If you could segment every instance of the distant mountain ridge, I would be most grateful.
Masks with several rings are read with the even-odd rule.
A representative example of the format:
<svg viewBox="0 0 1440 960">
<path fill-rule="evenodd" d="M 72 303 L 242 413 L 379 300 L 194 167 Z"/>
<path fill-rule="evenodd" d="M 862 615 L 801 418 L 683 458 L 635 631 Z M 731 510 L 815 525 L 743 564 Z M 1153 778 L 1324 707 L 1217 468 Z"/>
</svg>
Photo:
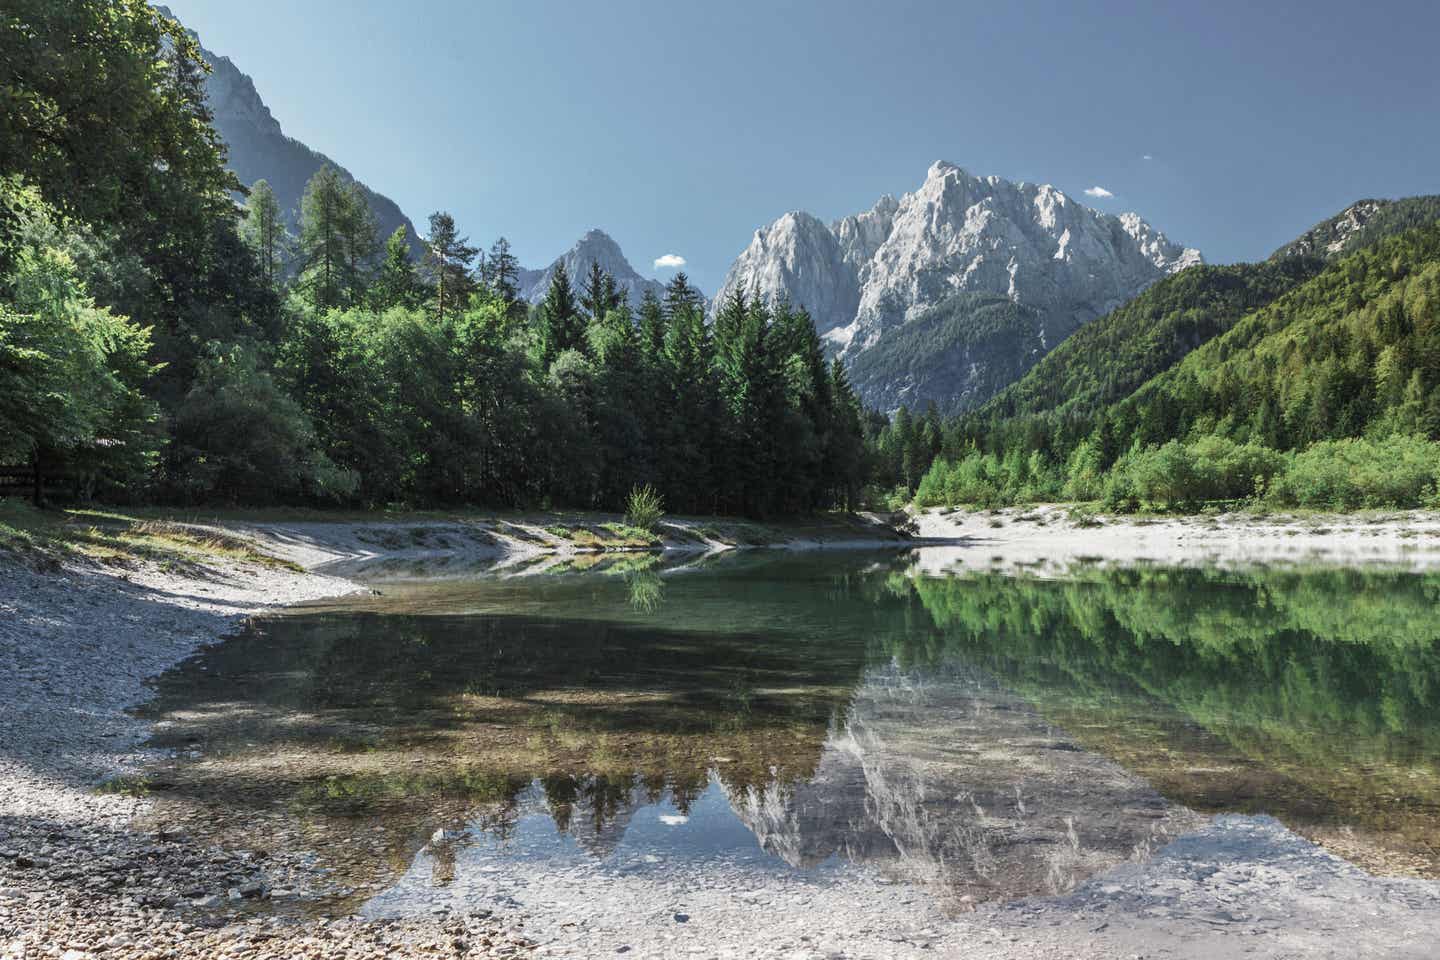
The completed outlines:
<svg viewBox="0 0 1440 960">
<path fill-rule="evenodd" d="M 323 165 L 330 164 L 347 180 L 356 180 L 343 165 L 286 134 L 255 88 L 252 78 L 242 72 L 230 58 L 210 51 L 201 44 L 201 54 L 212 69 L 206 81 L 206 94 L 213 113 L 213 124 L 228 148 L 228 166 L 247 187 L 264 178 L 274 191 L 287 227 L 294 233 L 298 228 L 300 204 L 306 184 Z M 415 226 L 394 201 L 357 181 L 376 219 L 382 240 L 400 226 L 406 227 L 413 252 L 419 255 L 422 249 Z M 175 17 L 165 6 L 155 8 L 166 16 Z"/>
<path fill-rule="evenodd" d="M 948 410 L 972 407 L 1018 376 L 1074 330 L 1120 306 L 1156 280 L 1203 261 L 1198 251 L 1174 244 L 1136 214 L 1109 215 L 1084 206 L 1053 187 L 974 176 L 952 163 L 936 162 L 918 189 L 898 199 L 885 195 L 870 210 L 826 224 L 806 212 L 790 212 L 758 231 L 727 273 L 715 303 L 740 290 L 770 301 L 786 298 L 809 311 L 821 335 L 851 365 L 856 388 L 865 401 L 885 409 L 934 401 Z M 879 348 L 880 353 L 863 364 L 860 359 Z M 1000 309 L 999 297 L 1015 309 Z"/>
<path fill-rule="evenodd" d="M 518 286 L 520 298 L 534 304 L 543 300 L 558 266 L 563 263 L 573 286 L 579 291 L 594 261 L 616 281 L 619 289 L 627 296 L 632 309 L 637 307 L 646 291 L 659 297 L 663 295 L 664 285 L 655 280 L 641 276 L 631 265 L 616 242 L 602 230 L 596 228 L 588 231 L 565 253 L 543 269 L 521 269 Z"/>
<path fill-rule="evenodd" d="M 1379 408 L 1394 407 L 1396 396 L 1377 397 L 1369 373 L 1384 366 L 1391 394 L 1409 386 L 1406 370 L 1431 370 L 1420 319 L 1411 319 L 1423 335 L 1412 335 L 1388 313 L 1385 324 L 1374 320 L 1384 312 L 1366 306 L 1389 300 L 1388 309 L 1425 310 L 1424 297 L 1410 302 L 1392 292 L 1415 275 L 1440 272 L 1440 196 L 1387 201 L 1362 200 L 1304 233 L 1263 262 L 1201 267 L 1159 281 L 1127 304 L 1078 331 L 1015 382 L 963 417 L 960 434 L 998 448 L 1021 437 L 1049 436 L 1049 453 L 1062 458 L 1087 434 L 1132 441 L 1139 427 L 1148 443 L 1186 434 L 1175 427 L 1206 405 L 1217 423 L 1276 445 L 1323 438 L 1347 407 L 1354 422 L 1363 422 Z M 1326 417 L 1304 420 L 1294 415 L 1319 383 L 1336 406 Z M 1373 362 L 1357 366 L 1340 344 L 1373 340 Z M 1440 404 L 1422 389 L 1417 403 L 1430 403 L 1440 418 Z M 1382 365 L 1378 359 L 1388 347 L 1392 352 Z"/>
<path fill-rule="evenodd" d="M 1340 257 L 1409 228 L 1424 225 L 1440 218 L 1440 194 L 1399 199 L 1364 199 L 1352 204 L 1336 215 L 1321 222 L 1273 253 L 1269 259 L 1273 261 L 1289 257 L 1312 256 L 1327 260 Z"/>
</svg>

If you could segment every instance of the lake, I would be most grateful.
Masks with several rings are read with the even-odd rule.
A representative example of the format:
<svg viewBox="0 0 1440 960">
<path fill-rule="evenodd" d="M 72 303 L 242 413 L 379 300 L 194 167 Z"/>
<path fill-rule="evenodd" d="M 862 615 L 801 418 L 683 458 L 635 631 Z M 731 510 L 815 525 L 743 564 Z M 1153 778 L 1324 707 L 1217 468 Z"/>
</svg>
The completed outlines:
<svg viewBox="0 0 1440 960">
<path fill-rule="evenodd" d="M 673 562 L 642 554 L 590 557 L 540 571 L 380 583 L 379 591 L 265 617 L 164 675 L 145 714 L 159 722 L 154 743 L 170 756 L 151 771 L 162 815 L 234 845 L 304 849 L 334 883 L 310 908 L 385 916 L 478 906 L 539 909 L 542 900 L 639 883 L 747 890 L 762 903 L 815 885 L 859 883 L 951 916 L 982 904 L 1063 893 L 1122 862 L 1141 860 L 1217 813 L 1272 814 L 1292 830 L 1377 874 L 1440 877 L 1440 576 L 1372 569 L 1280 568 L 1239 570 L 1078 566 L 1061 576 L 963 569 L 923 573 L 918 552 L 749 552 Z"/>
</svg>

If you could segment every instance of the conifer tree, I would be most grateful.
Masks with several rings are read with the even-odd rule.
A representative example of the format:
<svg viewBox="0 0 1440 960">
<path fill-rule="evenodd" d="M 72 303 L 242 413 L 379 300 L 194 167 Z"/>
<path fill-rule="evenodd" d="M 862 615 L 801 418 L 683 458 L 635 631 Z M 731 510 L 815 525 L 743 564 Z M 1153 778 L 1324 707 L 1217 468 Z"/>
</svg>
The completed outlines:
<svg viewBox="0 0 1440 960">
<path fill-rule="evenodd" d="M 352 219 L 349 208 L 350 196 L 335 168 L 327 163 L 308 181 L 301 203 L 300 239 L 301 261 L 300 285 L 312 306 L 321 311 L 342 305 L 350 285 L 347 279 L 349 264 L 346 237 Z"/>
<path fill-rule="evenodd" d="M 378 236 L 378 222 L 359 184 L 352 181 L 346 186 L 342 221 L 340 225 L 345 253 L 345 292 L 347 304 L 363 303 L 380 246 Z"/>
<path fill-rule="evenodd" d="M 639 312 L 639 324 L 642 348 L 651 359 L 660 358 L 664 349 L 667 326 L 666 314 L 659 300 L 652 291 L 646 290 L 642 297 Z"/>
<path fill-rule="evenodd" d="M 702 307 L 702 300 L 699 291 L 689 285 L 688 276 L 681 270 L 671 280 L 667 286 L 663 302 L 666 318 L 674 318 L 680 311 Z"/>
<path fill-rule="evenodd" d="M 407 228 L 402 224 L 386 239 L 383 256 L 369 297 L 376 309 L 383 310 L 396 306 L 414 307 L 420 303 L 422 287 L 411 255 Z"/>
<path fill-rule="evenodd" d="M 603 319 L 606 307 L 605 280 L 606 274 L 596 261 L 592 260 L 588 273 L 582 285 L 581 305 L 589 316 L 591 322 L 598 322 Z"/>
<path fill-rule="evenodd" d="M 518 295 L 518 283 L 519 267 L 518 260 L 511 251 L 510 242 L 502 235 L 493 243 L 484 265 L 484 276 L 487 286 L 508 306 L 516 302 Z"/>
<path fill-rule="evenodd" d="M 547 368 L 563 351 L 571 349 L 583 349 L 584 341 L 585 318 L 578 308 L 568 274 L 562 262 L 557 264 L 548 291 L 539 311 L 542 362 Z"/>
<path fill-rule="evenodd" d="M 425 265 L 427 274 L 434 289 L 434 307 L 436 318 L 443 321 L 447 311 L 455 313 L 463 308 L 473 288 L 470 266 L 478 252 L 477 248 L 468 245 L 468 237 L 459 236 L 453 216 L 447 212 L 437 211 L 429 217 L 429 234 L 425 241 L 426 250 Z"/>
<path fill-rule="evenodd" d="M 240 226 L 241 236 L 254 253 L 266 284 L 273 290 L 278 286 L 285 257 L 288 253 L 291 237 L 281 218 L 281 211 L 273 190 L 265 179 L 260 179 L 251 186 L 245 205 L 246 215 Z"/>
</svg>

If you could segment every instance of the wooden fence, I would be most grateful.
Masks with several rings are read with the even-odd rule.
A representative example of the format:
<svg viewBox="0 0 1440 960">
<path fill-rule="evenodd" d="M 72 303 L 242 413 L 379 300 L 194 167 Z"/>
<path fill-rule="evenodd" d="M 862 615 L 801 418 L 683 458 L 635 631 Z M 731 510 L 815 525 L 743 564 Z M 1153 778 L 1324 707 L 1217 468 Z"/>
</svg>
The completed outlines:
<svg viewBox="0 0 1440 960">
<path fill-rule="evenodd" d="M 32 465 L 18 466 L 0 466 L 0 497 L 23 497 L 42 502 L 53 499 L 68 499 L 78 494 L 80 484 L 76 478 L 58 472 L 38 471 Z"/>
</svg>

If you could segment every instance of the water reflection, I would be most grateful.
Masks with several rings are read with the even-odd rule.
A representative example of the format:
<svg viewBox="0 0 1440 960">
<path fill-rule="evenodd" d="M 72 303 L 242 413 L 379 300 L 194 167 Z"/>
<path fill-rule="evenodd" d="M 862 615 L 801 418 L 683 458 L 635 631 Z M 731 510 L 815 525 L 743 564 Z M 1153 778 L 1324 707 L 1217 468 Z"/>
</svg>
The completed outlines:
<svg viewBox="0 0 1440 960">
<path fill-rule="evenodd" d="M 386 595 L 265 620 L 166 676 L 151 712 L 163 721 L 158 742 L 204 753 L 157 773 L 170 787 L 165 815 L 225 836 L 297 834 L 358 891 L 377 883 L 389 892 L 369 900 L 375 912 L 422 909 L 426 896 L 482 896 L 510 864 L 603 870 L 831 871 L 843 863 L 933 891 L 950 906 L 1067 890 L 1095 872 L 1148 853 L 1197 822 L 1195 812 L 1266 812 L 1374 869 L 1434 875 L 1440 852 L 1440 579 L 1414 574 L 1346 570 L 1080 570 L 1058 580 L 985 573 L 923 577 L 904 555 L 735 557 L 674 573 L 646 564 L 438 585 L 386 585 Z M 371 831 L 385 838 L 357 846 L 354 836 Z"/>
</svg>

